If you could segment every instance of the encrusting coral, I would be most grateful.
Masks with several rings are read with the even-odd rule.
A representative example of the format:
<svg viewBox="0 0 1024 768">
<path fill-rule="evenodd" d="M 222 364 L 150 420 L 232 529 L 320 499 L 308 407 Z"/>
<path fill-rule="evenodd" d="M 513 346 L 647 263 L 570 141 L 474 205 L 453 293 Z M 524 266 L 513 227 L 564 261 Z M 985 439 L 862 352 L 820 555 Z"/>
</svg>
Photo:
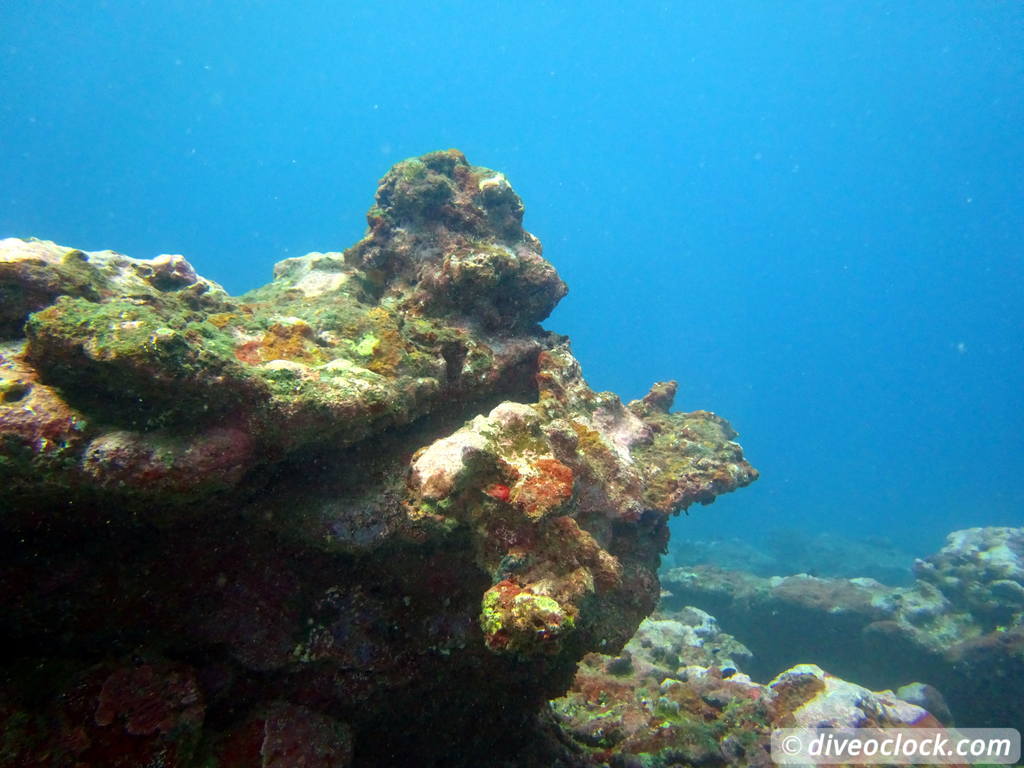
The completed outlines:
<svg viewBox="0 0 1024 768">
<path fill-rule="evenodd" d="M 140 261 L 109 251 L 87 253 L 40 240 L 0 240 L 0 523 L 5 531 L 0 561 L 5 675 L 0 691 L 0 766 L 50 763 L 87 766 L 479 765 L 481 757 L 518 753 L 529 740 L 544 702 L 568 689 L 577 661 L 589 651 L 616 653 L 658 601 L 658 559 L 668 537 L 668 516 L 755 480 L 728 424 L 709 412 L 671 413 L 674 384 L 661 384 L 633 404 L 589 389 L 565 339 L 538 327 L 567 290 L 534 237 L 522 229 L 523 204 L 502 174 L 469 165 L 458 151 L 445 151 L 396 164 L 381 181 L 365 238 L 344 252 L 314 253 L 277 264 L 271 284 L 234 298 L 175 255 Z"/>
</svg>

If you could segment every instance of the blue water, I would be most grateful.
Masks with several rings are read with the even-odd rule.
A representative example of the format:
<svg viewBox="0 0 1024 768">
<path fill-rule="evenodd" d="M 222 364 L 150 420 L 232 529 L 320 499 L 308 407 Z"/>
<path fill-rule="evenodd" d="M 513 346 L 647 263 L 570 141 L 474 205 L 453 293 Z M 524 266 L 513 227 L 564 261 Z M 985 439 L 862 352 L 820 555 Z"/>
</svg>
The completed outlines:
<svg viewBox="0 0 1024 768">
<path fill-rule="evenodd" d="M 112 248 L 142 259 L 163 252 L 183 252 L 201 272 L 238 293 L 267 281 L 274 261 L 311 250 L 343 249 L 359 238 L 377 180 L 395 160 L 456 146 L 474 163 L 504 170 L 527 203 L 526 222 L 572 289 L 546 326 L 570 335 L 592 385 L 637 398 L 654 379 L 680 379 L 680 409 L 711 408 L 732 420 L 762 480 L 675 524 L 678 534 L 763 536 L 774 527 L 886 535 L 924 555 L 950 530 L 971 525 L 1024 524 L 1024 129 L 1024 3 L 928 0 L 829 2 L 356 3 L 135 0 L 72 3 L 2 0 L 0 10 L 0 235 L 39 236 L 88 250 Z"/>
</svg>

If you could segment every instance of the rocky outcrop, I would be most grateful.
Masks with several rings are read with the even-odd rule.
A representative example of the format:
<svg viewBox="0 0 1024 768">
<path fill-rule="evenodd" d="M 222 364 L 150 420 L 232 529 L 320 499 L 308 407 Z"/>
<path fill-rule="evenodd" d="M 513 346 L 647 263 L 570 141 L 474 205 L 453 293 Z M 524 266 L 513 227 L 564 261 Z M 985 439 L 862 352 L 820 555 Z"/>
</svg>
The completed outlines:
<svg viewBox="0 0 1024 768">
<path fill-rule="evenodd" d="M 1024 623 L 1024 528 L 998 527 L 964 529 L 949 534 L 946 545 L 936 554 L 915 562 L 914 571 L 919 581 L 933 585 L 948 599 L 955 610 L 968 613 L 986 630 Z"/>
<path fill-rule="evenodd" d="M 890 691 L 873 692 L 807 663 L 784 671 L 766 684 L 756 683 L 739 668 L 750 661 L 750 652 L 733 637 L 721 631 L 713 617 L 691 606 L 644 620 L 637 634 L 618 656 L 587 654 L 568 693 L 551 703 L 555 717 L 586 765 L 621 768 L 680 765 L 773 766 L 770 749 L 773 728 L 890 727 L 941 727 L 941 723 L 924 708 L 905 700 Z"/>
<path fill-rule="evenodd" d="M 915 564 L 916 581 L 911 587 L 891 588 L 871 579 L 821 579 L 804 574 L 770 578 L 706 567 L 672 569 L 663 575 L 667 606 L 695 605 L 715 615 L 725 628 L 745 643 L 754 654 L 748 668 L 757 679 L 765 679 L 797 663 L 813 662 L 840 676 L 874 688 L 896 688 L 914 682 L 928 684 L 943 694 L 958 725 L 966 727 L 1022 727 L 1024 718 L 1018 684 L 1024 677 L 1024 603 L 1021 599 L 1024 576 L 1024 531 L 1018 528 L 977 528 L 951 533 L 942 551 Z"/>
<path fill-rule="evenodd" d="M 691 567 L 699 565 L 711 565 L 727 570 L 740 570 L 766 577 L 805 573 L 824 578 L 871 578 L 891 586 L 909 586 L 913 581 L 913 555 L 882 536 L 872 535 L 863 537 L 847 536 L 824 530 L 766 528 L 747 537 L 729 536 L 696 539 L 687 537 L 685 528 L 671 539 L 669 551 L 663 559 L 663 567 Z"/>
<path fill-rule="evenodd" d="M 175 255 L 140 261 L 112 252 L 87 253 L 38 240 L 0 240 L 0 577 L 4 682 L 0 689 L 0 765 L 27 765 L 44 758 L 74 766 L 343 766 L 496 764 L 531 743 L 545 700 L 565 692 L 584 653 L 619 650 L 659 599 L 657 569 L 670 515 L 755 480 L 728 424 L 710 412 L 672 413 L 673 384 L 661 384 L 633 404 L 589 389 L 565 340 L 538 327 L 567 289 L 522 223 L 522 204 L 505 178 L 449 150 L 398 164 L 381 181 L 366 237 L 347 251 L 308 254 L 276 265 L 273 283 L 234 298 Z"/>
</svg>

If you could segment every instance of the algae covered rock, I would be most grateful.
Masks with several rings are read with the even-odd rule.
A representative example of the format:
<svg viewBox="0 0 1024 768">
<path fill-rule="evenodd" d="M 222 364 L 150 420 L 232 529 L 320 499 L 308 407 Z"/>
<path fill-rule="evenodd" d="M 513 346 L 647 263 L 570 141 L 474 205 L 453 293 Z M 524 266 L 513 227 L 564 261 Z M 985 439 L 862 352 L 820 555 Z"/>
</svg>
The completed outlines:
<svg viewBox="0 0 1024 768">
<path fill-rule="evenodd" d="M 801 727 L 940 727 L 941 723 L 923 708 L 886 691 L 872 691 L 828 673 L 810 663 L 785 670 L 765 685 L 754 681 L 735 661 L 745 664 L 751 655 L 736 639 L 720 630 L 715 618 L 693 606 L 647 618 L 619 657 L 593 653 L 585 656 L 567 693 L 552 702 L 552 709 L 563 730 L 593 766 L 700 765 L 772 766 L 770 745 L 773 729 Z"/>
<path fill-rule="evenodd" d="M 705 411 L 670 413 L 674 384 L 664 383 L 634 404 L 589 388 L 565 339 L 538 326 L 567 290 L 535 238 L 522 228 L 523 204 L 505 177 L 448 150 L 397 164 L 381 181 L 365 238 L 351 248 L 313 253 L 276 264 L 272 282 L 241 297 L 230 296 L 176 254 L 141 260 L 108 251 L 88 253 L 37 240 L 0 240 L 0 527 L 0 589 L 9 595 L 0 632 L 9 649 L 0 696 L 0 755 L 34 755 L 56 743 L 56 760 L 83 767 L 105 764 L 84 745 L 100 722 L 123 723 L 136 711 L 170 712 L 139 744 L 139 764 L 193 765 L 479 765 L 484 757 L 514 754 L 537 733 L 545 701 L 565 691 L 584 653 L 619 651 L 658 601 L 657 569 L 672 514 L 756 479 L 725 420 Z M 96 704 L 105 684 L 73 711 L 62 708 L 91 669 L 110 678 L 120 704 Z M 58 721 L 78 739 L 65 744 L 44 724 Z M 165 744 L 164 720 L 182 739 Z"/>
<path fill-rule="evenodd" d="M 346 253 L 346 260 L 364 270 L 382 298 L 391 298 L 411 309 L 425 311 L 433 315 L 457 315 L 495 329 L 524 329 L 546 317 L 568 290 L 553 267 L 541 257 L 541 243 L 521 227 L 524 209 L 520 199 L 503 174 L 469 165 L 461 153 L 452 149 L 397 163 L 380 182 L 375 205 L 368 215 L 369 233 Z"/>
<path fill-rule="evenodd" d="M 1024 709 L 1017 691 L 1024 672 L 1024 621 L 1015 590 L 1004 585 L 1019 583 L 1021 528 L 976 528 L 951 533 L 943 550 L 915 564 L 916 581 L 909 587 L 891 587 L 869 578 L 823 579 L 804 574 L 767 578 L 712 567 L 672 568 L 661 576 L 668 593 L 662 607 L 694 605 L 715 615 L 726 628 L 750 647 L 754 657 L 749 666 L 752 673 L 764 679 L 798 663 L 818 663 L 844 678 L 875 688 L 896 688 L 916 682 L 939 691 L 936 715 L 946 719 L 946 705 L 959 726 L 974 727 L 1020 727 L 1024 722 Z"/>
<path fill-rule="evenodd" d="M 947 536 L 947 543 L 938 553 L 916 562 L 914 567 L 917 578 L 934 585 L 956 605 L 983 619 L 991 625 L 1021 624 L 1024 611 L 1024 528 L 999 527 L 970 528 L 953 532 Z"/>
<path fill-rule="evenodd" d="M 593 393 L 581 378 L 579 367 L 564 345 L 555 345 L 538 358 L 539 401 L 534 406 L 507 402 L 419 452 L 412 461 L 410 506 L 419 514 L 455 517 L 475 533 L 477 561 L 495 583 L 485 597 L 481 621 L 489 645 L 496 650 L 519 651 L 549 644 L 552 651 L 573 634 L 588 647 L 614 649 L 626 641 L 639 621 L 653 609 L 658 599 L 658 583 L 650 577 L 662 544 L 667 540 L 666 515 L 752 481 L 757 475 L 730 440 L 734 435 L 721 419 L 705 413 L 669 415 L 669 401 L 653 412 L 634 404 L 627 408 L 614 395 Z M 619 556 L 621 552 L 635 553 L 637 532 L 661 542 L 638 563 Z M 673 440 L 680 447 L 672 453 L 664 448 Z M 678 482 L 662 478 L 670 470 Z"/>
</svg>

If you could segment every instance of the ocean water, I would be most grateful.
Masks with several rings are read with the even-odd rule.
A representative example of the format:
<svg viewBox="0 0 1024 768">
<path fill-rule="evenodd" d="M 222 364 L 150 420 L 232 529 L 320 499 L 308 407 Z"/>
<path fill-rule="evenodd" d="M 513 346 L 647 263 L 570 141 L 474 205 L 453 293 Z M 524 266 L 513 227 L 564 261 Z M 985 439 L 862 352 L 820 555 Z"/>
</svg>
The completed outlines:
<svg viewBox="0 0 1024 768">
<path fill-rule="evenodd" d="M 139 258 L 182 252 L 200 271 L 237 294 L 270 280 L 272 263 L 310 250 L 341 250 L 359 239 L 377 180 L 394 161 L 455 146 L 473 163 L 504 171 L 527 204 L 526 222 L 572 290 L 545 326 L 570 336 L 591 384 L 633 399 L 657 379 L 679 379 L 678 409 L 711 409 L 729 418 L 762 477 L 758 483 L 674 523 L 678 538 L 724 536 L 778 543 L 778 530 L 888 539 L 916 555 L 936 550 L 946 532 L 971 525 L 1024 525 L 1024 130 L 1024 3 L 930 0 L 840 2 L 408 3 L 127 0 L 73 3 L 3 0 L 0 9 L 0 234 L 44 238 L 88 250 L 112 248 Z"/>
</svg>

